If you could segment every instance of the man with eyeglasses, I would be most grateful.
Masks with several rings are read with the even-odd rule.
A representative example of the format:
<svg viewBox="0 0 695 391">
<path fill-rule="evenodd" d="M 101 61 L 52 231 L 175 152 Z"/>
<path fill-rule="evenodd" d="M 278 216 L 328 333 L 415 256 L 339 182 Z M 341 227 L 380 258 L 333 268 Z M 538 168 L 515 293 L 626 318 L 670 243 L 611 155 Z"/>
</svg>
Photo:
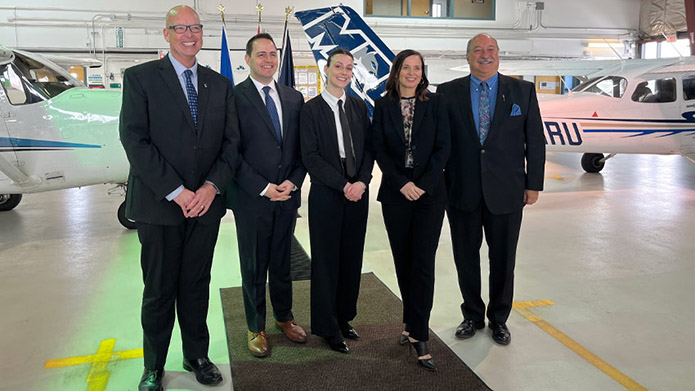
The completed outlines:
<svg viewBox="0 0 695 391">
<path fill-rule="evenodd" d="M 219 370 L 208 358 L 209 336 L 206 320 L 209 296 L 210 271 L 221 218 L 226 212 L 223 192 L 231 182 L 232 170 L 237 167 L 239 131 L 232 84 L 228 79 L 209 69 L 198 65 L 196 57 L 202 46 L 202 28 L 198 14 L 188 6 L 176 6 L 167 12 L 164 39 L 171 45 L 167 57 L 126 69 L 124 76 L 123 100 L 120 118 L 120 137 L 131 166 L 126 199 L 126 216 L 137 223 L 138 235 L 141 245 L 141 262 L 144 284 L 141 319 L 143 329 L 144 371 L 138 390 L 143 391 L 161 391 L 165 363 L 174 322 L 177 315 L 181 331 L 184 369 L 195 373 L 198 382 L 208 385 L 217 385 L 223 380 Z"/>
</svg>

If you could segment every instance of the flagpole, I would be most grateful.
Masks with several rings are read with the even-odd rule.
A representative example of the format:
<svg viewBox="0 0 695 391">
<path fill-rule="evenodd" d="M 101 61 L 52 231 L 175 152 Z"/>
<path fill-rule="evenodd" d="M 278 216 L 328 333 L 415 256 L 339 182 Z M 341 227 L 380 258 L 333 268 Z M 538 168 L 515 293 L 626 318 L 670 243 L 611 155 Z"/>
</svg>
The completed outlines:
<svg viewBox="0 0 695 391">
<path fill-rule="evenodd" d="M 257 7 L 256 5 L 258 16 L 258 26 L 257 33 L 260 34 L 261 32 L 261 26 L 262 16 L 261 16 L 263 8 L 262 4 L 259 4 L 261 3 L 257 1 Z"/>
<path fill-rule="evenodd" d="M 281 56 L 281 61 L 279 65 L 279 69 L 282 69 L 282 60 L 284 57 L 285 50 L 286 46 L 286 39 L 288 28 L 288 21 L 289 17 L 293 11 L 294 7 L 287 6 L 285 9 L 285 19 L 283 32 L 282 45 L 282 50 L 283 56 Z"/>
</svg>

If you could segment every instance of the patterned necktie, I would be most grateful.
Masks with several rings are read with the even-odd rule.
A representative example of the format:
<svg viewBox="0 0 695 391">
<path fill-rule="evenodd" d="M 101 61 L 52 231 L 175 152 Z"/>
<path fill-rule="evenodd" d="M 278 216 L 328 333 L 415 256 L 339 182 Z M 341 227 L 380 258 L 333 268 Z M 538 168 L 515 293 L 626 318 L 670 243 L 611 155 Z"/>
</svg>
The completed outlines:
<svg viewBox="0 0 695 391">
<path fill-rule="evenodd" d="M 489 92 L 488 87 L 486 82 L 482 82 L 480 85 L 481 90 L 479 100 L 479 134 L 481 146 L 483 144 L 488 133 L 490 125 L 490 105 Z"/>
<path fill-rule="evenodd" d="M 353 178 L 356 176 L 356 166 L 354 152 L 352 142 L 351 132 L 348 119 L 345 112 L 343 108 L 343 100 L 338 100 L 339 115 L 342 131 L 345 154 L 346 155 L 345 159 L 346 173 L 348 177 Z"/>
<path fill-rule="evenodd" d="M 192 83 L 192 70 L 188 69 L 184 71 L 186 87 L 186 91 L 188 99 L 188 102 L 191 114 L 192 115 L 195 127 L 197 128 L 198 97 L 197 93 Z"/>
<path fill-rule="evenodd" d="M 277 140 L 279 145 L 282 144 L 282 138 L 280 122 L 279 117 L 276 106 L 274 101 L 269 94 L 271 89 L 269 86 L 264 86 L 263 89 L 265 96 L 265 103 L 268 111 L 275 130 Z"/>
</svg>

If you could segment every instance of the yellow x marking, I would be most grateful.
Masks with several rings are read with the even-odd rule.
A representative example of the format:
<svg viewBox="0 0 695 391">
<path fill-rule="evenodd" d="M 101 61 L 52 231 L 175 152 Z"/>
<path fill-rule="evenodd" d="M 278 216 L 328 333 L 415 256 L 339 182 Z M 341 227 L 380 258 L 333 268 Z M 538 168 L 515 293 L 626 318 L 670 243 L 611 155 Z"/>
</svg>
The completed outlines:
<svg viewBox="0 0 695 391">
<path fill-rule="evenodd" d="M 101 342 L 97 352 L 92 355 L 71 357 L 59 359 L 50 359 L 45 362 L 44 368 L 49 369 L 86 364 L 92 364 L 86 380 L 87 384 L 87 391 L 104 391 L 111 373 L 107 368 L 108 363 L 121 360 L 138 358 L 143 357 L 143 349 L 135 349 L 123 351 L 114 351 L 116 339 L 106 339 Z"/>
<path fill-rule="evenodd" d="M 568 336 L 557 329 L 530 311 L 529 308 L 536 307 L 553 305 L 554 303 L 549 300 L 539 300 L 537 301 L 513 302 L 513 309 L 564 345 L 577 354 L 586 361 L 625 387 L 630 391 L 647 391 L 647 389 L 630 378 L 588 350 Z"/>
</svg>

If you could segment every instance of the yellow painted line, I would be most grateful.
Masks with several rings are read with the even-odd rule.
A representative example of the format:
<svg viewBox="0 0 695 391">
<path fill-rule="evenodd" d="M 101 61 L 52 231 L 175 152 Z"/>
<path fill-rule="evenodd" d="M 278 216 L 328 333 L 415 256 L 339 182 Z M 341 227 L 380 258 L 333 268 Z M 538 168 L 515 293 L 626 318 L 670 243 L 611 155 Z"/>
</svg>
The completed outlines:
<svg viewBox="0 0 695 391">
<path fill-rule="evenodd" d="M 108 382 L 111 372 L 106 368 L 110 362 L 143 357 L 143 349 L 135 349 L 123 351 L 114 351 L 116 339 L 107 339 L 102 341 L 96 353 L 92 355 L 71 357 L 59 359 L 50 359 L 45 362 L 44 368 L 49 369 L 86 364 L 92 364 L 86 380 L 87 384 L 87 391 L 104 391 Z"/>
<path fill-rule="evenodd" d="M 515 302 L 512 307 L 520 314 L 574 352 L 589 363 L 619 383 L 630 391 L 647 391 L 647 388 L 639 384 L 620 371 L 603 360 L 565 334 L 560 331 L 550 324 L 531 312 L 528 308 L 536 307 L 544 305 L 552 305 L 552 301 L 544 300 L 545 301 L 521 302 Z M 535 303 L 551 302 L 551 304 L 535 304 Z"/>
<path fill-rule="evenodd" d="M 546 179 L 556 179 L 556 180 L 564 182 L 566 180 L 571 178 L 569 177 L 565 177 L 558 175 L 560 174 L 556 174 L 552 176 L 545 176 Z"/>
</svg>

